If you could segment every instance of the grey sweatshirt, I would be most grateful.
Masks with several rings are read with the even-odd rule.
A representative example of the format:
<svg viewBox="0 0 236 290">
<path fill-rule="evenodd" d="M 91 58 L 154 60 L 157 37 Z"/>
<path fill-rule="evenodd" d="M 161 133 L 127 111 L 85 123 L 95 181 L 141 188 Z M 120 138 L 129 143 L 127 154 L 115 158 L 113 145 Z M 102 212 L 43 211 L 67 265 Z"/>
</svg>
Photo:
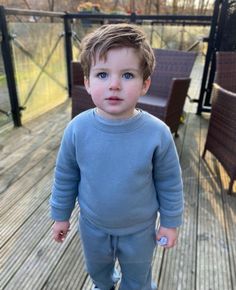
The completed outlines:
<svg viewBox="0 0 236 290">
<path fill-rule="evenodd" d="M 96 115 L 96 110 L 92 109 L 82 113 L 73 119 L 66 128 L 56 162 L 55 177 L 50 201 L 52 218 L 57 221 L 64 221 L 69 220 L 77 198 L 80 207 L 81 213 L 85 218 L 97 227 L 111 234 L 117 235 L 130 234 L 148 227 L 155 219 L 159 210 L 161 225 L 165 227 L 177 227 L 181 225 L 183 209 L 183 190 L 180 167 L 178 157 L 172 136 L 168 128 L 163 122 L 146 112 L 142 111 L 132 118 L 124 120 L 109 120 Z"/>
</svg>

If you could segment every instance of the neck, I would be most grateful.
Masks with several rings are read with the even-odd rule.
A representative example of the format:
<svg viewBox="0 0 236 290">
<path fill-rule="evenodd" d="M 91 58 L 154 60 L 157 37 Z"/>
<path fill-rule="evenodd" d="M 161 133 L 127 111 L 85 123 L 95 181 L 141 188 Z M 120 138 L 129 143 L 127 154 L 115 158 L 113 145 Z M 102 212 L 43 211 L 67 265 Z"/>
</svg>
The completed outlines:
<svg viewBox="0 0 236 290">
<path fill-rule="evenodd" d="M 102 112 L 104 111 L 100 110 L 97 106 L 95 109 L 96 114 L 102 117 L 102 118 L 114 120 L 127 120 L 132 118 L 138 114 L 139 112 L 139 110 L 135 109 L 133 111 L 129 116 L 125 117 L 107 117 L 107 115 Z"/>
</svg>

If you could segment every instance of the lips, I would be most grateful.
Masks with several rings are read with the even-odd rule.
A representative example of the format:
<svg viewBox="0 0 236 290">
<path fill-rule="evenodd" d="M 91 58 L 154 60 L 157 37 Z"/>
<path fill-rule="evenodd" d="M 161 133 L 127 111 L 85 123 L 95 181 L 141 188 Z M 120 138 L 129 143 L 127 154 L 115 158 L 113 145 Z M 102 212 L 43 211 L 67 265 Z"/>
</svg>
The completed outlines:
<svg viewBox="0 0 236 290">
<path fill-rule="evenodd" d="M 105 99 L 106 100 L 108 104 L 113 106 L 121 104 L 123 101 L 123 99 L 116 96 L 111 96 Z"/>
<path fill-rule="evenodd" d="M 116 96 L 112 97 L 114 96 L 107 98 L 106 99 L 106 100 L 111 101 L 122 101 L 122 99 L 118 97 L 114 97 Z"/>
</svg>

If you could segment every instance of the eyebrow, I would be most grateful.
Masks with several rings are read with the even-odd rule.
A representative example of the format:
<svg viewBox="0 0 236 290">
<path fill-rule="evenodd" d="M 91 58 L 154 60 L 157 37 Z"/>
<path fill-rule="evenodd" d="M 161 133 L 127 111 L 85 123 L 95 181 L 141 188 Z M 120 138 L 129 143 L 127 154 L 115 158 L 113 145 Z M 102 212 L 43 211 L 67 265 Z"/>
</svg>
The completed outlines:
<svg viewBox="0 0 236 290">
<path fill-rule="evenodd" d="M 130 72 L 128 71 L 140 72 L 141 70 L 140 69 L 132 68 L 125 68 L 120 71 L 122 72 L 128 72 L 126 71 Z M 96 71 L 106 71 L 110 69 L 105 67 L 100 67 L 94 68 L 95 67 L 91 68 Z"/>
</svg>

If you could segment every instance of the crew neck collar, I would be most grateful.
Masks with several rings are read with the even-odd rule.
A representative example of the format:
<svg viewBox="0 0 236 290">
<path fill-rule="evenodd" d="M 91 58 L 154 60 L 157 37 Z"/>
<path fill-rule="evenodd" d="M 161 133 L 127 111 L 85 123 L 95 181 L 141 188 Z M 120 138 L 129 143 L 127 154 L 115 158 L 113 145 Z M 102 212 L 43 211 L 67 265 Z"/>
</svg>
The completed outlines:
<svg viewBox="0 0 236 290">
<path fill-rule="evenodd" d="M 96 108 L 95 108 L 91 111 L 94 124 L 100 130 L 112 133 L 123 133 L 133 131 L 142 126 L 143 122 L 144 122 L 143 117 L 144 113 L 142 110 L 138 109 L 138 113 L 135 115 L 129 118 L 123 119 L 109 119 L 104 117 L 100 115 L 96 112 Z"/>
</svg>

